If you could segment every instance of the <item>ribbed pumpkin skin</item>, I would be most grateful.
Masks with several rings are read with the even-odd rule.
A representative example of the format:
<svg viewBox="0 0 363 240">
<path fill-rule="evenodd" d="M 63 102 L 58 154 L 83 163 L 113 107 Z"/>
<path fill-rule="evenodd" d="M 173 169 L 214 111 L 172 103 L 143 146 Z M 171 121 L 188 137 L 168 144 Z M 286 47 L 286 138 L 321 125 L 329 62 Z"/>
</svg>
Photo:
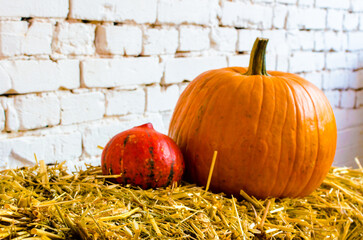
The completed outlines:
<svg viewBox="0 0 363 240">
<path fill-rule="evenodd" d="M 274 71 L 267 72 L 271 76 L 256 75 L 250 76 L 242 75 L 248 69 L 236 67 L 208 71 L 200 75 L 188 85 L 180 97 L 171 120 L 169 131 L 169 135 L 177 144 L 183 153 L 186 166 L 185 173 L 186 180 L 202 186 L 206 184 L 214 150 L 219 151 L 211 182 L 211 190 L 215 192 L 221 192 L 238 197 L 241 189 L 258 198 L 275 197 L 300 197 L 308 195 L 321 184 L 333 161 L 335 153 L 337 135 L 335 120 L 332 109 L 325 95 L 315 86 L 297 75 Z"/>
</svg>

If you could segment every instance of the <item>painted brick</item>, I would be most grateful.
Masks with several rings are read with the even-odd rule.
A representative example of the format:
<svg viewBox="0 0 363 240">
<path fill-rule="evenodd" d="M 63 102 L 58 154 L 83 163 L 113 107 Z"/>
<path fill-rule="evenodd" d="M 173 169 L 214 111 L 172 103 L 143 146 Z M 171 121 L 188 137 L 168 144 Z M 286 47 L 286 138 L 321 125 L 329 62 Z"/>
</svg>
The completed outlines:
<svg viewBox="0 0 363 240">
<path fill-rule="evenodd" d="M 0 69 L 2 68 L 12 81 L 12 88 L 15 92 L 20 93 L 38 92 L 56 90 L 60 88 L 72 89 L 80 86 L 79 74 L 79 60 L 62 60 L 55 62 L 48 60 L 29 60 L 7 61 L 5 60 L 0 62 Z"/>
<path fill-rule="evenodd" d="M 231 67 L 237 66 L 242 67 L 248 67 L 250 58 L 250 55 L 245 54 L 243 55 L 228 56 L 228 66 Z"/>
<path fill-rule="evenodd" d="M 327 12 L 327 28 L 331 30 L 342 30 L 342 26 L 344 13 L 345 12 L 337 10 L 333 9 L 329 9 Z"/>
<path fill-rule="evenodd" d="M 166 130 L 163 124 L 161 116 L 158 114 L 152 114 L 148 113 L 148 114 L 140 116 L 126 116 L 117 120 L 106 121 L 104 120 L 100 123 L 94 124 L 85 128 L 82 135 L 84 152 L 91 156 L 100 156 L 102 152 L 97 146 L 105 146 L 110 139 L 115 135 L 121 132 L 129 129 L 136 126 L 149 122 L 153 124 L 154 129 L 165 134 Z"/>
<path fill-rule="evenodd" d="M 15 109 L 14 102 L 14 98 L 4 98 L 6 99 L 2 99 L 2 104 L 5 111 L 5 130 L 8 131 L 12 132 L 13 131 L 18 131 L 20 125 L 18 115 Z"/>
<path fill-rule="evenodd" d="M 290 56 L 286 54 L 282 54 L 284 55 L 277 55 L 276 70 L 281 71 L 288 72 L 289 70 L 289 64 Z"/>
<path fill-rule="evenodd" d="M 325 50 L 330 51 L 330 50 L 337 51 L 341 51 L 343 47 L 343 43 L 345 40 L 344 38 L 346 35 L 340 32 L 328 31 L 326 32 L 324 32 Z"/>
<path fill-rule="evenodd" d="M 95 41 L 97 52 L 102 54 L 127 55 L 137 55 L 141 54 L 142 46 L 142 31 L 140 27 L 136 26 L 129 26 L 127 25 L 121 26 L 105 25 L 97 26 L 96 35 L 96 41 Z"/>
<path fill-rule="evenodd" d="M 363 118 L 363 108 L 354 109 L 334 108 L 333 108 L 338 130 L 347 129 L 352 127 L 356 127 L 362 124 L 360 120 Z"/>
<path fill-rule="evenodd" d="M 358 29 L 359 21 L 359 14 L 351 13 L 346 13 L 344 17 L 343 28 L 345 30 L 349 31 L 353 30 L 357 30 Z"/>
<path fill-rule="evenodd" d="M 166 62 L 165 69 L 165 80 L 164 78 L 166 84 L 183 82 L 184 80 L 191 81 L 200 74 L 208 70 L 220 68 L 227 66 L 227 62 L 225 57 L 194 57 L 192 58 L 179 58 L 171 59 Z"/>
<path fill-rule="evenodd" d="M 221 17 L 221 21 L 222 25 L 246 28 L 260 28 L 264 29 L 272 27 L 272 19 L 273 17 L 272 8 L 267 6 L 256 5 L 248 3 L 240 2 L 223 2 Z"/>
<path fill-rule="evenodd" d="M 209 28 L 205 28 L 194 26 L 181 26 L 179 32 L 180 30 L 179 50 L 182 51 L 192 51 L 205 50 L 209 48 L 210 46 L 210 37 L 209 39 L 210 30 Z"/>
<path fill-rule="evenodd" d="M 324 57 L 324 53 L 304 52 L 294 52 L 290 59 L 289 66 L 289 71 L 293 73 L 300 72 L 307 72 L 319 70 L 322 70 L 324 66 L 324 61 L 325 61 Z"/>
<path fill-rule="evenodd" d="M 315 0 L 298 0 L 298 4 L 299 6 L 308 7 L 313 7 L 314 5 Z"/>
<path fill-rule="evenodd" d="M 162 70 L 157 57 L 143 57 L 141 58 L 132 58 L 110 59 L 87 59 L 81 63 L 83 84 L 87 87 L 113 87 L 140 84 L 147 84 L 160 82 L 162 75 Z"/>
<path fill-rule="evenodd" d="M 334 70 L 336 71 L 325 72 L 323 76 L 323 88 L 328 90 L 337 89 L 346 89 L 348 86 L 348 84 L 353 76 L 351 72 L 346 70 Z"/>
<path fill-rule="evenodd" d="M 51 23 L 43 22 L 39 22 L 33 21 L 35 22 L 32 22 L 26 34 L 22 44 L 22 51 L 23 53 L 28 55 L 45 54 L 51 54 L 51 47 L 53 30 L 53 26 Z"/>
<path fill-rule="evenodd" d="M 304 31 L 292 30 L 294 31 L 289 31 L 287 34 L 287 38 L 288 46 L 289 44 L 291 50 L 308 50 L 310 51 L 314 49 L 314 32 L 308 31 Z M 277 45 L 277 49 L 278 51 L 278 47 Z"/>
<path fill-rule="evenodd" d="M 354 52 L 346 52 L 345 55 L 345 59 L 347 68 L 354 69 L 360 68 L 359 67 L 359 57 L 358 53 Z"/>
<path fill-rule="evenodd" d="M 28 23 L 24 21 L 19 21 L 17 22 L 0 22 L 0 56 L 11 56 L 18 55 L 22 54 L 22 44 L 26 34 L 28 26 Z"/>
<path fill-rule="evenodd" d="M 162 54 L 174 54 L 176 51 L 178 47 L 179 34 L 177 30 L 173 28 L 165 29 L 167 28 L 149 28 L 144 31 L 143 50 L 143 54 L 145 55 Z"/>
<path fill-rule="evenodd" d="M 309 8 L 304 9 L 304 8 L 299 9 L 297 8 L 291 8 L 288 14 L 287 21 L 287 29 L 325 29 L 326 25 L 326 10 L 321 9 Z"/>
<path fill-rule="evenodd" d="M 354 108 L 355 106 L 356 99 L 356 95 L 355 91 L 351 90 L 347 90 L 349 91 L 344 91 L 342 92 L 341 101 L 341 107 L 346 108 Z"/>
<path fill-rule="evenodd" d="M 185 82 L 178 84 L 179 86 L 179 94 L 180 96 L 189 84 L 189 82 Z"/>
<path fill-rule="evenodd" d="M 363 155 L 363 151 L 362 144 L 356 144 L 356 143 L 347 147 L 341 148 L 336 150 L 333 166 L 342 167 L 346 167 L 350 168 L 357 169 L 358 167 L 354 159 L 355 157 Z"/>
<path fill-rule="evenodd" d="M 106 115 L 124 115 L 132 113 L 143 113 L 145 109 L 145 94 L 144 90 L 140 89 L 139 90 L 127 91 L 107 91 L 105 95 L 106 97 Z"/>
<path fill-rule="evenodd" d="M 14 97 L 14 107 L 19 120 L 19 130 L 24 130 L 33 129 L 51 126 L 59 124 L 60 120 L 60 103 L 58 98 L 55 94 L 51 93 L 49 94 L 43 94 L 39 95 L 31 94 L 19 96 Z"/>
<path fill-rule="evenodd" d="M 9 75 L 1 65 L 1 60 L 0 63 L 0 94 L 6 93 L 7 92 L 11 89 L 12 85 L 11 83 L 11 79 Z"/>
<path fill-rule="evenodd" d="M 68 5 L 68 0 L 51 0 L 53 1 L 45 0 L 10 0 L 12 1 L 6 0 L 0 0 L 0 16 L 5 17 L 47 17 L 62 18 L 66 18 L 68 13 L 69 3 Z"/>
<path fill-rule="evenodd" d="M 236 28 L 228 28 L 220 27 L 218 28 L 212 28 L 211 35 L 211 46 L 215 49 L 219 51 L 223 51 L 232 52 L 236 51 L 237 37 L 238 37 Z"/>
<path fill-rule="evenodd" d="M 171 23 L 173 24 L 190 23 L 208 25 L 212 23 L 216 20 L 217 10 L 219 6 L 217 0 L 201 0 L 197 1 L 191 0 L 159 0 L 158 7 L 158 22 L 163 23 Z"/>
<path fill-rule="evenodd" d="M 89 92 L 91 93 L 69 94 L 65 95 L 61 97 L 61 124 L 65 125 L 70 124 L 100 119 L 104 117 L 105 111 L 105 97 L 103 93 L 97 92 Z"/>
<path fill-rule="evenodd" d="M 283 5 L 276 5 L 273 11 L 274 11 L 272 23 L 273 27 L 279 29 L 285 28 L 288 11 L 288 7 L 287 7 Z"/>
<path fill-rule="evenodd" d="M 361 137 L 363 133 L 363 126 L 357 126 L 359 127 L 354 127 L 343 130 L 338 131 L 337 148 L 338 149 L 344 148 L 356 144 L 363 144 L 363 138 Z"/>
<path fill-rule="evenodd" d="M 361 0 L 351 0 L 351 7 L 352 11 L 356 11 L 359 12 L 363 11 L 363 5 Z"/>
<path fill-rule="evenodd" d="M 317 6 L 315 7 L 328 8 L 344 9 L 348 9 L 349 7 L 349 1 L 333 0 L 325 1 L 327 0 L 316 0 L 315 5 Z"/>
<path fill-rule="evenodd" d="M 29 136 L 10 139 L 6 139 L 0 140 L 0 149 L 5 145 L 2 155 L 3 159 L 7 160 L 9 164 L 6 168 L 13 168 L 25 166 L 31 166 L 35 164 L 34 154 L 36 154 L 38 160 L 45 160 L 45 164 L 72 160 L 79 157 L 82 153 L 82 143 L 81 134 L 77 132 L 73 133 L 67 133 L 55 134 L 44 136 Z"/>
<path fill-rule="evenodd" d="M 357 96 L 356 108 L 357 106 L 358 108 L 362 106 L 363 106 L 363 90 L 358 91 L 356 92 Z"/>
<path fill-rule="evenodd" d="M 333 108 L 340 107 L 341 96 L 341 92 L 337 90 L 327 90 L 325 91 L 324 92 L 325 96 L 327 97 L 330 103 L 330 104 Z"/>
<path fill-rule="evenodd" d="M 325 46 L 325 36 L 324 32 L 317 31 L 315 32 L 314 33 L 314 50 L 317 51 L 324 51 L 326 47 Z"/>
<path fill-rule="evenodd" d="M 71 0 L 70 18 L 79 19 L 118 22 L 130 21 L 138 23 L 154 23 L 156 19 L 157 5 L 157 0 L 125 0 L 121 1 L 113 0 Z"/>
<path fill-rule="evenodd" d="M 5 128 L 5 111 L 1 103 L 1 98 L 0 101 L 0 131 L 4 130 Z"/>
<path fill-rule="evenodd" d="M 284 30 L 268 30 L 262 32 L 262 36 L 265 38 L 268 38 L 269 40 L 267 47 L 267 52 L 268 54 L 272 53 L 277 54 L 275 53 L 282 54 L 286 54 L 289 52 L 288 49 L 288 45 L 286 35 L 286 31 Z M 251 45 L 250 48 L 251 50 L 253 45 Z"/>
<path fill-rule="evenodd" d="M 63 54 L 84 55 L 92 55 L 95 51 L 94 43 L 95 37 L 95 25 L 92 24 L 74 23 L 63 22 L 58 25 L 56 29 L 52 47 L 55 52 Z"/>
<path fill-rule="evenodd" d="M 343 69 L 347 67 L 345 52 L 330 52 L 326 54 L 326 69 Z"/>
<path fill-rule="evenodd" d="M 276 0 L 277 3 L 292 4 L 296 4 L 297 2 L 297 0 Z"/>
<path fill-rule="evenodd" d="M 251 51 L 253 45 L 256 38 L 262 36 L 262 32 L 257 30 L 247 30 L 241 29 L 243 30 L 238 30 L 238 34 L 237 51 L 241 51 L 239 52 L 246 51 Z"/>
<path fill-rule="evenodd" d="M 359 71 L 352 73 L 349 75 L 351 76 L 349 80 L 349 88 L 358 89 L 359 89 L 363 88 L 363 70 L 359 70 Z"/>
<path fill-rule="evenodd" d="M 348 50 L 362 50 L 363 48 L 362 40 L 363 38 L 363 32 L 348 32 Z"/>
<path fill-rule="evenodd" d="M 172 117 L 173 111 L 166 111 L 159 113 L 161 114 L 164 126 L 167 126 L 165 127 L 169 128 L 170 122 Z"/>
<path fill-rule="evenodd" d="M 179 96 L 179 88 L 177 85 L 173 85 L 166 88 L 162 88 L 158 85 L 146 88 L 147 95 L 147 105 L 146 110 L 149 112 L 155 112 L 173 110 L 178 100 Z"/>
<path fill-rule="evenodd" d="M 321 72 L 311 72 L 302 74 L 299 75 L 315 85 L 317 87 L 320 89 L 324 88 L 323 87 L 323 77 Z"/>
</svg>

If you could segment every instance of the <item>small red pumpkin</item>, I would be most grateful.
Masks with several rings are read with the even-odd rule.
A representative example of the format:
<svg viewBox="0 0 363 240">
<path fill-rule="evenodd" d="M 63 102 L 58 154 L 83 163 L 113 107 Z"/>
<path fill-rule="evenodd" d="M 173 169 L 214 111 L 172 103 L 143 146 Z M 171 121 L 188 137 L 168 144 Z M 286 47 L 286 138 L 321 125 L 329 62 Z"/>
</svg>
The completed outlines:
<svg viewBox="0 0 363 240">
<path fill-rule="evenodd" d="M 116 175 L 121 174 L 121 176 L 112 181 L 122 184 L 130 184 L 135 186 L 139 186 L 144 189 L 151 188 L 164 187 L 174 182 L 180 182 L 184 169 L 184 164 L 183 157 L 179 148 L 172 139 L 165 135 L 155 131 L 151 123 L 148 123 L 122 132 L 113 137 L 107 144 L 103 151 L 101 160 L 103 175 Z"/>
</svg>

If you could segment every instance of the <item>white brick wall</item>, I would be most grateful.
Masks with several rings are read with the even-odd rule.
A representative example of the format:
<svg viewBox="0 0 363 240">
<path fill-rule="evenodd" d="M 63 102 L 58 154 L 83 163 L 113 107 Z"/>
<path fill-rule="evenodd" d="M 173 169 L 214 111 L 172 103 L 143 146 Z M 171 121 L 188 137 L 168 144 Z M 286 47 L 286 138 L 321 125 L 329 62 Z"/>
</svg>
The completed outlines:
<svg viewBox="0 0 363 240">
<path fill-rule="evenodd" d="M 5 130 L 5 111 L 1 103 L 1 98 L 0 100 L 0 130 L 1 132 L 4 128 Z"/>
<path fill-rule="evenodd" d="M 190 81 L 194 79 L 198 75 L 208 70 L 220 68 L 227 66 L 227 62 L 225 57 L 199 57 L 197 58 L 179 58 L 171 59 L 166 62 L 165 73 L 165 83 L 169 84 L 172 83 L 176 83 L 181 82 L 185 80 Z"/>
<path fill-rule="evenodd" d="M 293 73 L 302 72 L 307 72 L 321 70 L 323 69 L 325 61 L 324 54 L 322 53 L 302 52 L 296 52 L 290 57 L 289 66 L 289 71 Z"/>
<path fill-rule="evenodd" d="M 11 87 L 15 92 L 20 93 L 38 92 L 56 90 L 60 88 L 64 88 L 71 89 L 79 87 L 79 60 L 62 60 L 55 62 L 48 60 L 18 60 L 16 61 L 0 60 L 0 69 L 2 68 L 4 75 L 9 77 L 11 81 Z"/>
<path fill-rule="evenodd" d="M 91 24 L 73 23 L 64 22 L 59 24 L 56 29 L 54 38 L 53 43 L 53 48 L 57 53 L 73 55 L 90 55 L 94 53 L 95 49 L 93 42 L 95 38 L 95 26 Z"/>
<path fill-rule="evenodd" d="M 47 17 L 62 18 L 66 18 L 68 13 L 69 4 L 68 0 L 54 0 L 50 1 L 46 0 L 10 0 L 12 1 L 6 0 L 0 0 L 0 16 L 5 17 Z"/>
<path fill-rule="evenodd" d="M 145 92 L 142 88 L 137 90 L 125 90 L 119 91 L 115 90 L 106 92 L 106 115 L 126 115 L 132 113 L 132 114 L 139 113 L 143 113 L 145 109 Z"/>
<path fill-rule="evenodd" d="M 272 24 L 272 17 L 273 15 L 272 8 L 265 6 L 256 5 L 243 2 L 232 2 L 224 1 L 222 8 L 222 12 L 221 23 L 226 26 L 230 26 L 246 28 L 263 28 L 267 29 L 271 28 Z"/>
<path fill-rule="evenodd" d="M 327 28 L 332 30 L 336 30 L 338 31 L 342 29 L 342 25 L 343 21 L 344 11 L 332 9 L 329 9 L 327 12 Z"/>
<path fill-rule="evenodd" d="M 162 111 L 173 110 L 179 97 L 179 87 L 176 85 L 170 86 L 166 88 L 162 88 L 158 85 L 155 86 L 147 88 L 147 105 L 146 110 L 149 112 L 155 112 Z"/>
<path fill-rule="evenodd" d="M 157 58 L 153 57 L 143 57 L 141 58 L 133 58 L 111 59 L 90 59 L 83 61 L 81 65 L 82 69 L 82 81 L 86 87 L 115 87 L 125 85 L 147 84 L 160 82 L 162 74 L 161 67 Z"/>
<path fill-rule="evenodd" d="M 204 71 L 229 66 L 247 67 L 249 63 L 249 53 L 256 37 L 269 38 L 266 58 L 267 69 L 297 73 L 324 91 L 334 109 L 339 130 L 336 164 L 352 166 L 352 155 L 363 155 L 363 137 L 355 132 L 362 131 L 363 121 L 363 3 L 358 0 L 170 0 L 0 0 L 0 148 L 1 168 L 25 165 L 34 163 L 33 152 L 47 161 L 67 160 L 69 166 L 80 165 L 84 162 L 99 163 L 100 151 L 96 145 L 104 146 L 115 133 L 149 121 L 153 123 L 156 129 L 166 133 L 172 112 L 180 94 L 192 79 Z"/>
<path fill-rule="evenodd" d="M 291 8 L 291 9 L 288 14 L 287 21 L 287 28 L 290 29 L 325 29 L 326 25 L 326 14 L 327 16 L 326 10 L 322 9 L 306 8 Z"/>
<path fill-rule="evenodd" d="M 210 33 L 210 29 L 206 28 L 199 27 L 193 26 L 181 26 L 179 32 L 180 30 L 179 50 L 182 51 L 199 51 L 208 49 L 210 46 L 210 39 L 209 37 Z"/>
<path fill-rule="evenodd" d="M 145 55 L 168 54 L 174 54 L 176 51 L 178 47 L 178 40 L 179 34 L 177 30 L 173 28 L 147 28 L 144 32 L 144 42 L 143 47 L 144 45 L 143 54 Z"/>
<path fill-rule="evenodd" d="M 51 48 L 53 30 L 53 26 L 51 23 L 45 22 L 41 22 L 33 21 L 30 26 L 27 32 L 23 41 L 22 48 L 22 52 L 27 55 L 47 54 L 51 54 L 52 51 Z"/>
<path fill-rule="evenodd" d="M 26 130 L 52 126 L 60 123 L 60 102 L 57 96 L 53 93 L 36 95 L 32 94 L 17 96 L 14 97 L 14 112 L 16 113 L 19 123 L 19 130 Z"/>
<path fill-rule="evenodd" d="M 211 47 L 219 51 L 225 52 L 223 51 L 233 52 L 236 50 L 237 36 L 238 38 L 237 31 L 237 30 L 233 28 L 212 28 L 211 33 Z"/>
<path fill-rule="evenodd" d="M 179 24 L 184 23 L 188 23 L 208 25 L 216 21 L 217 10 L 218 8 L 218 0 L 200 0 L 196 1 L 192 0 L 159 0 L 157 14 L 158 18 L 158 22 L 162 23 Z"/>
<path fill-rule="evenodd" d="M 22 52 L 22 45 L 26 31 L 27 31 L 28 23 L 24 21 L 19 21 L 21 22 L 0 22 L 0 43 L 1 41 L 0 50 L 0 55 L 3 56 L 9 56 L 20 55 Z"/>
<path fill-rule="evenodd" d="M 76 19 L 94 20 L 103 21 L 119 22 L 126 21 L 132 21 L 138 23 L 154 23 L 156 19 L 156 6 L 157 0 L 126 0 L 122 1 L 108 0 L 71 0 L 70 17 Z"/>
<path fill-rule="evenodd" d="M 315 3 L 317 7 L 326 8 L 344 9 L 348 9 L 350 5 L 349 1 L 335 0 L 328 0 L 330 1 L 322 0 L 316 0 L 316 3 Z"/>
<path fill-rule="evenodd" d="M 103 118 L 105 111 L 105 97 L 103 93 L 97 92 L 93 92 L 89 93 L 69 94 L 61 96 L 60 100 L 61 116 L 61 124 L 67 125 L 68 124 L 78 123 L 82 122 L 95 120 Z"/>
<path fill-rule="evenodd" d="M 137 55 L 141 54 L 142 46 L 142 31 L 140 27 L 136 26 L 121 26 L 105 25 L 97 27 L 95 44 L 98 53 L 103 54 L 124 55 Z"/>
</svg>

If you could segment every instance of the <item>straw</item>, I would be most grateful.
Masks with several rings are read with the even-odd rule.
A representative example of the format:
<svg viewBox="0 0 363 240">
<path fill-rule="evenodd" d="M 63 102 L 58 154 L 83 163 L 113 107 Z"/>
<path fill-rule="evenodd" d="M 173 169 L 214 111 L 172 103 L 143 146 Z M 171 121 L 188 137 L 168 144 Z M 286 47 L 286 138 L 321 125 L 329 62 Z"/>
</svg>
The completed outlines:
<svg viewBox="0 0 363 240">
<path fill-rule="evenodd" d="M 165 188 L 143 190 L 137 187 L 119 185 L 108 182 L 100 167 L 86 165 L 85 169 L 69 174 L 64 163 L 48 166 L 40 159 L 35 166 L 1 171 L 0 176 L 0 238 L 7 239 L 146 239 L 273 239 L 343 239 L 348 240 L 363 239 L 363 173 L 360 169 L 332 168 L 321 186 L 308 197 L 293 199 L 288 198 L 259 200 L 241 190 L 242 201 L 227 197 L 222 193 L 212 193 L 194 185 L 184 182 L 179 185 L 174 184 Z M 211 165 L 217 160 L 215 155 Z M 209 183 L 213 180 L 210 174 Z M 213 173 L 212 165 L 209 173 Z"/>
</svg>

